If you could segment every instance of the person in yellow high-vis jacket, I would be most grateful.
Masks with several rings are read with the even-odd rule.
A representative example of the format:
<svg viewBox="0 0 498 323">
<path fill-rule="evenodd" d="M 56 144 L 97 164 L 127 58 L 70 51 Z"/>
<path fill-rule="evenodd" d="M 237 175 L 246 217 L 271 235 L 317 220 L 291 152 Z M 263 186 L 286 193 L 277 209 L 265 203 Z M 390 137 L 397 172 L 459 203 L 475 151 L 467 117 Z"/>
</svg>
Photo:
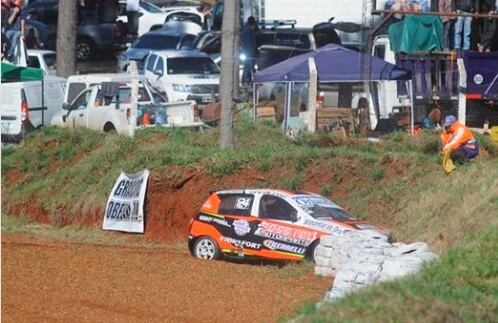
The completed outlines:
<svg viewBox="0 0 498 323">
<path fill-rule="evenodd" d="M 441 138 L 443 155 L 449 155 L 452 161 L 459 164 L 462 164 L 478 156 L 479 152 L 479 143 L 474 137 L 469 128 L 458 122 L 455 116 L 450 115 L 445 118 L 444 126 L 444 130 L 440 137 Z"/>
</svg>

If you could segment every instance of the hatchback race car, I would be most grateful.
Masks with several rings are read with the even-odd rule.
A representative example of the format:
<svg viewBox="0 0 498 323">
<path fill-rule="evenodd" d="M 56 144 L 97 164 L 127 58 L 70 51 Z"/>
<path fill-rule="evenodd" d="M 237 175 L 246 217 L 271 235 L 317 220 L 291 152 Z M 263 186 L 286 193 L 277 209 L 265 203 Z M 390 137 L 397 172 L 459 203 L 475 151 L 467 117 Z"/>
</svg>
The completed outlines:
<svg viewBox="0 0 498 323">
<path fill-rule="evenodd" d="M 196 216 L 192 219 L 189 226 L 188 244 L 191 254 L 198 258 L 211 260 L 220 258 L 224 256 L 247 257 L 255 257 L 270 260 L 299 260 L 306 259 L 315 260 L 315 248 L 318 244 L 321 236 L 328 235 L 342 235 L 351 230 L 373 230 L 386 235 L 385 229 L 354 219 L 341 207 L 324 197 L 317 194 L 309 193 L 267 189 L 249 189 L 247 190 L 228 190 L 211 193 Z"/>
</svg>

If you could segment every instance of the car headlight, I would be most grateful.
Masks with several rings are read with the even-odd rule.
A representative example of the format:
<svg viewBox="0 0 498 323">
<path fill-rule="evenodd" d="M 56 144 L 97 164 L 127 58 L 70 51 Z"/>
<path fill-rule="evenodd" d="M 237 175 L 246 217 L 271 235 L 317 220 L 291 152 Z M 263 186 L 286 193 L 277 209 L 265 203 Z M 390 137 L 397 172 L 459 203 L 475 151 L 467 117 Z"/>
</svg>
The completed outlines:
<svg viewBox="0 0 498 323">
<path fill-rule="evenodd" d="M 246 55 L 243 53 L 241 53 L 239 57 L 240 61 L 245 61 L 246 59 Z"/>
<path fill-rule="evenodd" d="M 174 91 L 181 92 L 190 92 L 190 86 L 182 84 L 173 84 L 172 86 Z"/>
</svg>

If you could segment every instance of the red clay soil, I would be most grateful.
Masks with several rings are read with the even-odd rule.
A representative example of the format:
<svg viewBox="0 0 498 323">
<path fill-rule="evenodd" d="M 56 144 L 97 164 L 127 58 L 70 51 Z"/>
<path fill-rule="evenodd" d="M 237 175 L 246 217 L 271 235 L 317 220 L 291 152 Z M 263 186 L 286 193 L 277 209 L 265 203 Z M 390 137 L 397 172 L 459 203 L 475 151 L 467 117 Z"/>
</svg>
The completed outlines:
<svg viewBox="0 0 498 323">
<path fill-rule="evenodd" d="M 236 174 L 225 176 L 221 178 L 214 178 L 201 169 L 193 168 L 169 168 L 166 174 L 152 174 L 149 180 L 146 198 L 146 224 L 145 235 L 147 239 L 164 241 L 185 240 L 187 233 L 189 221 L 196 213 L 211 191 L 223 189 L 250 188 L 268 187 L 268 183 L 283 183 L 294 175 L 294 166 L 283 166 L 277 171 L 271 170 L 263 173 L 250 167 L 242 170 Z M 77 224 L 89 227 L 101 226 L 105 205 L 96 205 L 92 203 L 76 205 L 69 210 L 62 204 L 54 215 L 49 213 L 39 206 L 39 201 L 33 199 L 27 202 L 4 204 L 4 211 L 13 216 L 21 215 L 32 218 L 41 223 L 47 223 L 58 226 L 64 226 L 70 224 Z M 302 190 L 314 192 L 320 192 L 325 183 L 333 188 L 332 198 L 342 198 L 347 194 L 347 190 L 353 182 L 358 187 L 366 176 L 357 176 L 365 173 L 365 167 L 352 160 L 339 160 L 335 158 L 334 163 L 341 163 L 342 168 L 334 171 L 334 165 L 317 167 L 311 164 L 304 170 Z M 10 186 L 18 181 L 22 181 L 25 175 L 19 171 L 14 169 L 5 174 L 5 186 Z M 278 184 L 274 184 L 274 188 L 283 188 Z"/>
<path fill-rule="evenodd" d="M 3 235 L 2 240 L 2 322 L 203 322 L 274 322 L 284 317 L 290 318 L 300 306 L 307 302 L 319 301 L 331 285 L 332 280 L 314 276 L 310 267 L 279 268 L 275 266 L 265 266 L 235 263 L 224 261 L 204 261 L 192 258 L 184 248 L 160 247 L 108 246 L 40 240 L 19 236 Z"/>
</svg>

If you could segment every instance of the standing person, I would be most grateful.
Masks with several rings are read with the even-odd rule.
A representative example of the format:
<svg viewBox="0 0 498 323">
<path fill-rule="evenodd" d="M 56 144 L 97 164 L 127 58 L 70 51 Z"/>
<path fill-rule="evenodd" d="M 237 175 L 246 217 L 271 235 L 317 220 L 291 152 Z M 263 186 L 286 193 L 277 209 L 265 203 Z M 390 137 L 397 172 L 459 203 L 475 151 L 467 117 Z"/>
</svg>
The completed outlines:
<svg viewBox="0 0 498 323">
<path fill-rule="evenodd" d="M 255 60 L 257 55 L 256 30 L 257 28 L 255 19 L 252 15 L 248 19 L 246 24 L 243 28 L 240 35 L 240 41 L 241 53 L 245 56 L 244 61 L 244 68 L 242 78 L 242 83 L 250 83 L 252 80 L 252 75 L 254 71 Z"/>
<path fill-rule="evenodd" d="M 456 20 L 454 32 L 454 49 L 457 51 L 466 50 L 470 50 L 470 37 L 471 31 L 472 17 L 468 16 L 458 16 Z M 457 13 L 475 13 L 475 0 L 455 0 L 455 9 Z"/>
<path fill-rule="evenodd" d="M 450 16 L 440 16 L 442 21 L 443 21 L 443 43 L 444 49 L 445 51 L 449 51 L 451 49 L 450 32 L 454 19 L 454 17 Z M 439 13 L 453 13 L 455 9 L 454 8 L 454 0 L 439 0 Z"/>
<path fill-rule="evenodd" d="M 127 23 L 128 25 L 128 34 L 132 41 L 136 39 L 138 37 L 139 15 L 140 0 L 126 0 Z"/>
<path fill-rule="evenodd" d="M 479 153 L 479 143 L 474 137 L 469 128 L 458 122 L 455 116 L 450 115 L 445 118 L 444 126 L 444 130 L 440 137 L 443 148 L 442 147 L 443 154 L 449 154 L 452 161 L 462 164 L 476 157 Z"/>
<path fill-rule="evenodd" d="M 478 52 L 489 52 L 491 49 L 491 47 L 496 30 L 497 23 L 495 18 L 481 18 L 479 22 L 479 35 Z M 478 5 L 478 12 L 482 14 L 486 14 L 493 15 L 497 9 L 495 0 L 479 0 Z"/>
<path fill-rule="evenodd" d="M 209 5 L 205 4 L 201 4 L 198 9 L 198 11 L 202 14 L 203 18 L 203 26 L 202 26 L 204 30 L 208 30 L 209 28 L 209 21 L 211 14 L 211 8 Z"/>
</svg>

